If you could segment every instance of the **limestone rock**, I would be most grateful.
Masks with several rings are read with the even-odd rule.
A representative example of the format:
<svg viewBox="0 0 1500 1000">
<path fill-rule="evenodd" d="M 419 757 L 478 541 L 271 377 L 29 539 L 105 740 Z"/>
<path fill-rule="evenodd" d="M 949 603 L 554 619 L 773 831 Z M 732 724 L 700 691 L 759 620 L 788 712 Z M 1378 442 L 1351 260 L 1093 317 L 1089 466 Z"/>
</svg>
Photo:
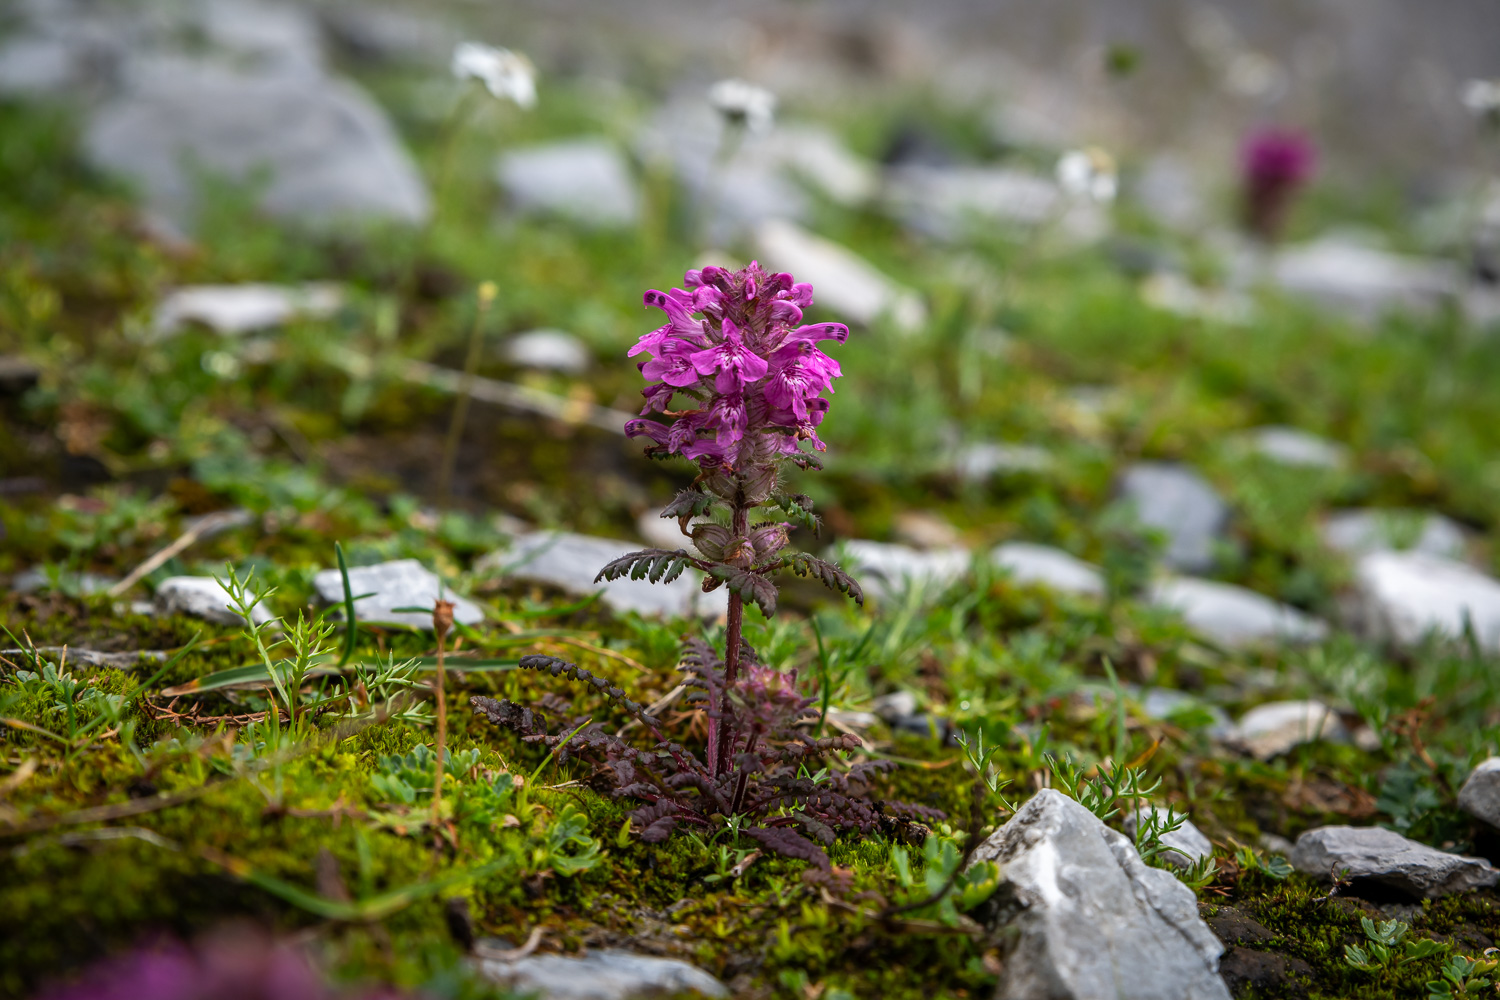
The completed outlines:
<svg viewBox="0 0 1500 1000">
<path fill-rule="evenodd" d="M 521 367 L 562 372 L 569 374 L 581 374 L 587 371 L 592 362 L 592 356 L 586 344 L 576 336 L 561 330 L 538 329 L 518 334 L 506 340 L 502 347 L 503 358 L 510 363 Z"/>
<path fill-rule="evenodd" d="M 1101 597 L 1105 591 L 1103 576 L 1098 567 L 1083 561 L 1060 549 L 1038 544 L 1023 542 L 1008 542 L 995 547 L 990 554 L 991 560 L 1006 571 L 1017 583 L 1042 586 L 1063 593 Z"/>
<path fill-rule="evenodd" d="M 844 321 L 867 325 L 886 314 L 899 329 L 912 332 L 926 322 L 926 308 L 916 293 L 899 285 L 851 250 L 815 235 L 786 219 L 770 219 L 757 228 L 755 240 L 761 263 L 771 269 L 785 271 L 814 286 L 816 302 Z"/>
<path fill-rule="evenodd" d="M 981 442 L 963 447 L 953 456 L 952 467 L 959 478 L 968 481 L 983 481 L 1000 474 L 1044 472 L 1054 466 L 1054 457 L 1047 449 L 1033 445 L 992 442 Z"/>
<path fill-rule="evenodd" d="M 924 549 L 952 548 L 958 545 L 960 538 L 958 530 L 939 515 L 925 511 L 904 511 L 896 515 L 893 532 L 900 542 Z"/>
<path fill-rule="evenodd" d="M 961 577 L 969 568 L 972 559 L 967 551 L 957 547 L 923 551 L 902 545 L 862 540 L 849 540 L 842 543 L 844 568 L 859 581 L 866 594 L 878 600 L 891 600 L 899 596 L 908 585 L 929 588 L 930 592 L 940 590 Z"/>
<path fill-rule="evenodd" d="M 1299 837 L 1289 859 L 1295 867 L 1306 874 L 1328 879 L 1333 871 L 1346 869 L 1356 882 L 1368 881 L 1416 898 L 1431 898 L 1494 885 L 1500 880 L 1500 872 L 1483 859 L 1450 854 L 1409 839 L 1391 830 L 1375 827 L 1328 826 L 1307 831 Z"/>
<path fill-rule="evenodd" d="M 499 158 L 496 177 L 515 205 L 522 211 L 560 215 L 588 225 L 606 227 L 632 225 L 640 218 L 640 193 L 627 161 L 617 147 L 603 139 L 585 138 L 508 151 Z"/>
<path fill-rule="evenodd" d="M 101 594 L 118 582 L 116 578 L 88 572 L 60 571 L 55 576 L 43 567 L 33 567 L 18 574 L 12 579 L 10 587 L 13 592 L 23 594 L 49 591 L 55 588 L 64 592 L 74 592 L 85 595 Z"/>
<path fill-rule="evenodd" d="M 314 73 L 242 68 L 204 59 L 168 56 L 134 63 L 117 95 L 91 115 L 83 143 L 91 162 L 103 170 L 124 176 L 140 187 L 151 209 L 180 229 L 189 229 L 196 213 L 197 170 L 241 184 L 263 175 L 258 206 L 273 216 L 305 224 L 375 219 L 412 223 L 424 222 L 431 208 L 424 181 L 381 109 L 353 84 Z"/>
<path fill-rule="evenodd" d="M 1442 514 L 1397 508 L 1384 509 L 1354 509 L 1331 512 L 1321 525 L 1321 539 L 1330 548 L 1350 556 L 1357 556 L 1379 551 L 1413 551 L 1457 560 L 1463 557 L 1466 546 L 1464 528 Z"/>
<path fill-rule="evenodd" d="M 1267 426 L 1252 430 L 1246 436 L 1249 448 L 1257 454 L 1283 465 L 1327 469 L 1340 469 L 1348 462 L 1348 450 L 1340 444 L 1295 428 L 1282 426 Z"/>
<path fill-rule="evenodd" d="M 1214 642 L 1226 647 L 1240 647 L 1265 642 L 1314 642 L 1323 640 L 1328 634 L 1327 624 L 1248 589 L 1214 581 L 1187 577 L 1174 577 L 1154 581 L 1149 590 L 1148 600 L 1154 605 L 1174 610 L 1196 631 Z"/>
<path fill-rule="evenodd" d="M 1271 262 L 1271 280 L 1286 292 L 1369 321 L 1390 310 L 1429 312 L 1456 296 L 1461 282 L 1458 269 L 1451 263 L 1397 255 L 1344 237 L 1331 236 L 1280 251 Z"/>
<path fill-rule="evenodd" d="M 581 958 L 559 955 L 533 955 L 514 961 L 481 958 L 477 965 L 484 977 L 517 994 L 535 994 L 546 1000 L 627 1000 L 692 993 L 715 998 L 729 996 L 729 991 L 713 976 L 683 961 L 636 954 L 622 949 L 591 950 Z"/>
<path fill-rule="evenodd" d="M 1500 827 L 1500 757 L 1490 757 L 1476 766 L 1460 789 L 1457 800 L 1460 807 L 1469 814 L 1493 827 Z"/>
<path fill-rule="evenodd" d="M 1236 724 L 1230 735 L 1229 740 L 1258 758 L 1267 760 L 1287 752 L 1297 745 L 1322 739 L 1346 739 L 1347 733 L 1336 712 L 1317 700 L 1272 702 L 1260 705 L 1247 712 Z"/>
<path fill-rule="evenodd" d="M 629 612 L 672 617 L 688 617 L 697 614 L 701 608 L 712 611 L 722 607 L 722 594 L 702 596 L 694 570 L 689 570 L 670 584 L 653 584 L 646 580 L 622 579 L 595 584 L 594 578 L 606 563 L 643 546 L 631 542 L 562 532 L 538 531 L 516 536 L 509 547 L 484 557 L 475 568 L 500 572 L 517 579 L 554 586 L 574 594 L 586 595 L 603 590 L 602 603 L 621 613 Z M 686 547 L 680 543 L 669 548 Z"/>
<path fill-rule="evenodd" d="M 1170 849 L 1161 856 L 1168 862 L 1179 867 L 1188 867 L 1201 858 L 1210 857 L 1213 852 L 1213 844 L 1189 819 L 1183 818 L 1179 829 L 1161 835 L 1161 844 Z M 1128 836 L 1135 837 L 1138 824 L 1156 814 L 1162 823 L 1166 822 L 1168 810 L 1153 806 L 1141 806 L 1136 811 L 1125 816 L 1122 823 Z"/>
<path fill-rule="evenodd" d="M 246 621 L 231 608 L 230 596 L 222 585 L 212 577 L 176 576 L 164 580 L 156 587 L 155 604 L 157 612 L 165 615 L 182 614 L 200 618 L 214 623 L 242 627 Z M 274 615 L 262 604 L 256 604 L 252 610 L 252 621 L 259 624 L 271 621 Z"/>
<path fill-rule="evenodd" d="M 1358 625 L 1367 635 L 1406 646 L 1417 644 L 1430 633 L 1454 640 L 1463 636 L 1468 625 L 1483 650 L 1500 650 L 1500 582 L 1466 564 L 1418 552 L 1375 552 L 1359 557 L 1355 565 L 1355 591 Z"/>
<path fill-rule="evenodd" d="M 169 336 L 190 323 L 200 323 L 223 335 L 237 335 L 278 326 L 298 316 L 327 316 L 339 308 L 344 298 L 340 286 L 323 283 L 295 287 L 256 283 L 230 285 L 203 285 L 178 288 L 167 295 L 157 307 L 153 317 L 153 333 L 159 338 Z"/>
<path fill-rule="evenodd" d="M 355 614 L 359 622 L 402 624 L 432 630 L 431 611 L 415 612 L 394 610 L 400 608 L 431 608 L 440 597 L 454 603 L 454 621 L 471 627 L 484 621 L 484 612 L 479 606 L 443 587 L 441 579 L 415 559 L 403 559 L 368 566 L 352 567 L 348 572 L 351 593 L 356 597 Z M 322 570 L 314 576 L 314 588 L 325 602 L 336 605 L 344 600 L 342 576 L 337 569 Z"/>
<path fill-rule="evenodd" d="M 1229 993 L 1217 970 L 1223 946 L 1198 915 L 1194 893 L 1167 871 L 1145 866 L 1129 839 L 1107 827 L 1082 806 L 1055 790 L 1043 789 L 1027 802 L 1007 823 L 976 849 L 973 860 L 999 863 L 1003 882 L 997 895 L 1017 937 L 1004 960 L 997 996 L 1012 1000 L 1228 1000 Z"/>
<path fill-rule="evenodd" d="M 1161 463 L 1140 463 L 1127 469 L 1121 478 L 1120 489 L 1122 499 L 1133 506 L 1137 518 L 1144 527 L 1160 532 L 1168 539 L 1162 558 L 1172 568 L 1189 572 L 1199 572 L 1209 569 L 1214 561 L 1214 545 L 1223 535 L 1229 516 L 1228 507 L 1213 487 L 1196 472 L 1183 466 Z"/>
</svg>

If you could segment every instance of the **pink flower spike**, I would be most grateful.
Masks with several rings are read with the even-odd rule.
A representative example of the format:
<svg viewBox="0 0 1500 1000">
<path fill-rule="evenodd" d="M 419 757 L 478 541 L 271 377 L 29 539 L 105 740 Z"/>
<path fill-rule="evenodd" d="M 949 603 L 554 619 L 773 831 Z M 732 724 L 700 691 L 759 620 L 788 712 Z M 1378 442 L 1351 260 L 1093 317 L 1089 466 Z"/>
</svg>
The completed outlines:
<svg viewBox="0 0 1500 1000">
<path fill-rule="evenodd" d="M 787 337 L 787 341 L 807 341 L 818 342 L 831 339 L 841 344 L 845 343 L 849 335 L 848 327 L 844 324 L 833 322 L 826 322 L 798 327 L 790 331 Z"/>
<path fill-rule="evenodd" d="M 644 296 L 645 305 L 660 308 L 669 316 L 671 334 L 700 346 L 706 342 L 706 324 L 700 320 L 693 320 L 689 314 L 689 309 L 692 304 L 691 298 L 687 302 L 656 290 L 650 290 Z"/>
<path fill-rule="evenodd" d="M 715 387 L 718 392 L 727 393 L 764 377 L 768 369 L 768 362 L 756 354 L 743 343 L 739 329 L 726 317 L 722 322 L 724 338 L 718 345 L 692 354 L 691 361 L 701 375 L 716 374 Z"/>
</svg>

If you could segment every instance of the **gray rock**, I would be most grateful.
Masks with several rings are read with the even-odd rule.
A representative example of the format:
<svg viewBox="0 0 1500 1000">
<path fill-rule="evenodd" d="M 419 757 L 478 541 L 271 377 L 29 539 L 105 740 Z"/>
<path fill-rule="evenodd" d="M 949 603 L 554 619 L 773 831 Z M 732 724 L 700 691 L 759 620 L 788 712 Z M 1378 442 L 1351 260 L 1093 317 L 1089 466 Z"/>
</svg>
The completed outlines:
<svg viewBox="0 0 1500 1000">
<path fill-rule="evenodd" d="M 373 63 L 437 63 L 445 60 L 462 37 L 452 26 L 437 20 L 435 11 L 416 12 L 362 2 L 337 4 L 320 10 L 321 22 L 333 40 L 353 57 Z"/>
<path fill-rule="evenodd" d="M 355 612 L 358 622 L 401 624 L 431 631 L 432 612 L 397 612 L 398 608 L 431 608 L 440 597 L 454 603 L 454 621 L 466 625 L 479 625 L 484 619 L 484 612 L 479 606 L 443 587 L 441 579 L 414 558 L 350 568 L 348 572 L 351 593 L 356 597 Z M 331 604 L 339 604 L 344 600 L 343 581 L 338 569 L 318 571 L 312 582 L 321 599 Z"/>
<path fill-rule="evenodd" d="M 1163 688 L 1153 688 L 1140 693 L 1141 708 L 1152 718 L 1171 720 L 1189 711 L 1198 710 L 1208 715 L 1212 721 L 1206 727 L 1207 735 L 1216 738 L 1223 738 L 1232 731 L 1233 726 L 1226 712 L 1218 706 L 1204 701 L 1186 692 Z"/>
<path fill-rule="evenodd" d="M 153 317 L 153 333 L 159 338 L 169 336 L 190 323 L 200 323 L 221 334 L 232 336 L 279 326 L 298 316 L 322 317 L 332 314 L 343 303 L 343 291 L 339 286 L 325 283 L 310 284 L 298 287 L 256 283 L 229 285 L 203 285 L 178 288 L 171 292 L 158 304 Z"/>
<path fill-rule="evenodd" d="M 1161 843 L 1169 849 L 1161 856 L 1168 862 L 1178 867 L 1188 867 L 1200 859 L 1213 855 L 1213 844 L 1189 819 L 1183 818 L 1181 826 L 1176 830 L 1163 834 L 1160 838 Z M 1163 824 L 1167 822 L 1169 810 L 1154 806 L 1143 806 L 1124 816 L 1122 824 L 1128 837 L 1135 838 L 1138 824 L 1155 814 Z"/>
<path fill-rule="evenodd" d="M 1327 826 L 1307 831 L 1298 838 L 1289 859 L 1300 872 L 1327 880 L 1335 870 L 1348 869 L 1349 877 L 1358 882 L 1368 881 L 1416 898 L 1432 898 L 1495 885 L 1500 879 L 1500 872 L 1483 859 L 1450 854 L 1409 839 L 1393 831 L 1378 827 Z"/>
<path fill-rule="evenodd" d="M 521 367 L 562 372 L 570 374 L 581 374 L 587 371 L 592 362 L 591 352 L 581 339 L 565 331 L 552 329 L 538 329 L 516 335 L 506 340 L 502 347 L 502 354 L 506 361 Z"/>
<path fill-rule="evenodd" d="M 1356 556 L 1378 551 L 1410 551 L 1461 560 L 1467 547 L 1464 529 L 1454 521 L 1440 514 L 1407 509 L 1391 508 L 1387 509 L 1355 509 L 1332 512 L 1321 524 L 1321 538 L 1327 546 L 1346 555 Z"/>
<path fill-rule="evenodd" d="M 1284 465 L 1328 469 L 1340 469 L 1348 462 L 1348 451 L 1342 445 L 1295 428 L 1280 426 L 1267 426 L 1250 431 L 1246 436 L 1249 447 L 1255 453 Z"/>
<path fill-rule="evenodd" d="M 1457 800 L 1460 807 L 1469 814 L 1493 827 L 1500 827 L 1500 757 L 1490 757 L 1476 766 L 1460 789 Z"/>
<path fill-rule="evenodd" d="M 199 618 L 215 623 L 242 627 L 246 622 L 236 611 L 231 610 L 230 596 L 222 585 L 213 577 L 176 576 L 162 580 L 155 590 L 155 606 L 158 613 L 165 615 L 180 614 Z M 252 620 L 256 625 L 272 621 L 273 616 L 262 602 L 252 608 Z"/>
<path fill-rule="evenodd" d="M 1193 230 L 1202 225 L 1207 215 L 1205 201 L 1201 188 L 1193 172 L 1184 161 L 1169 154 L 1159 154 L 1148 161 L 1128 190 L 1151 217 L 1168 229 L 1179 230 Z"/>
<path fill-rule="evenodd" d="M 1102 574 L 1098 567 L 1078 559 L 1065 551 L 1045 545 L 1023 542 L 1008 542 L 995 547 L 990 554 L 990 560 L 1007 571 L 1012 578 L 1019 583 L 1046 587 L 1059 592 L 1097 597 L 1106 593 Z"/>
<path fill-rule="evenodd" d="M 1430 634 L 1449 639 L 1461 638 L 1469 626 L 1481 648 L 1492 651 L 1500 648 L 1500 582 L 1463 563 L 1418 552 L 1374 552 L 1360 557 L 1355 563 L 1354 610 L 1357 626 L 1368 636 L 1406 646 L 1416 645 Z"/>
<path fill-rule="evenodd" d="M 1188 572 L 1201 572 L 1213 566 L 1215 543 L 1222 538 L 1229 518 L 1229 509 L 1214 488 L 1196 472 L 1183 466 L 1163 463 L 1140 463 L 1127 469 L 1121 478 L 1120 491 L 1123 500 L 1133 506 L 1136 517 L 1143 526 L 1162 533 L 1168 541 L 1162 557 L 1169 567 Z"/>
<path fill-rule="evenodd" d="M 623 1000 L 694 993 L 711 997 L 728 997 L 729 991 L 717 979 L 696 967 L 677 960 L 641 955 L 621 950 L 591 950 L 582 957 L 555 955 L 533 955 L 511 962 L 482 958 L 477 966 L 484 977 L 517 994 L 535 994 L 546 1000 Z"/>
<path fill-rule="evenodd" d="M 508 151 L 499 158 L 495 174 L 515 206 L 524 212 L 556 214 L 592 226 L 623 226 L 635 224 L 641 212 L 640 193 L 629 165 L 620 150 L 605 139 L 584 138 Z"/>
<path fill-rule="evenodd" d="M 926 511 L 904 511 L 896 515 L 893 531 L 894 536 L 902 543 L 925 549 L 941 549 L 957 547 L 961 535 L 954 526 L 939 515 Z"/>
<path fill-rule="evenodd" d="M 1325 704 L 1315 700 L 1268 702 L 1251 709 L 1236 724 L 1229 736 L 1230 741 L 1260 759 L 1267 760 L 1287 752 L 1298 745 L 1323 739 L 1344 740 L 1348 734 L 1337 714 Z"/>
<path fill-rule="evenodd" d="M 163 57 L 133 64 L 119 93 L 91 116 L 83 142 L 90 160 L 103 170 L 122 175 L 139 186 L 151 208 L 180 229 L 189 229 L 196 213 L 198 170 L 243 184 L 263 175 L 260 208 L 278 218 L 314 224 L 373 219 L 420 224 L 431 209 L 424 181 L 383 112 L 355 85 L 308 72 L 241 69 L 202 59 Z"/>
<path fill-rule="evenodd" d="M 926 319 L 926 309 L 917 294 L 899 285 L 849 249 L 815 235 L 785 219 L 771 219 L 756 229 L 756 243 L 761 263 L 774 270 L 788 271 L 814 286 L 816 301 L 844 321 L 867 325 L 886 315 L 902 331 L 912 331 L 922 326 Z"/>
<path fill-rule="evenodd" d="M 871 701 L 871 711 L 880 718 L 890 723 L 902 718 L 914 716 L 918 710 L 918 700 L 913 692 L 902 690 L 877 697 Z"/>
<path fill-rule="evenodd" d="M 581 596 L 603 590 L 602 602 L 616 611 L 673 617 L 691 617 L 699 612 L 700 606 L 712 613 L 722 607 L 722 593 L 707 597 L 701 594 L 696 573 L 691 569 L 669 584 L 623 579 L 595 584 L 594 577 L 610 561 L 642 547 L 637 543 L 561 532 L 539 531 L 516 536 L 509 547 L 486 556 L 476 565 L 476 569 L 501 572 L 516 579 L 550 585 Z"/>
<path fill-rule="evenodd" d="M 934 594 L 963 576 L 971 565 L 971 556 L 967 551 L 957 547 L 923 551 L 902 545 L 864 540 L 847 540 L 841 544 L 844 566 L 860 583 L 866 594 L 877 600 L 886 601 L 897 599 L 909 587 L 926 588 Z"/>
<path fill-rule="evenodd" d="M 1208 580 L 1185 577 L 1173 577 L 1154 581 L 1149 588 L 1148 599 L 1153 605 L 1174 610 L 1197 632 L 1216 643 L 1228 647 L 1239 647 L 1268 642 L 1317 642 L 1327 637 L 1328 629 L 1325 623 L 1246 588 Z"/>
<path fill-rule="evenodd" d="M 1045 221 L 1061 204 L 1062 194 L 1051 179 L 1019 170 L 1003 168 L 909 164 L 896 169 L 888 180 L 887 203 L 906 223 L 921 232 L 946 237 L 957 236 L 976 223 L 993 225 L 996 221 L 1033 226 Z"/>
<path fill-rule="evenodd" d="M 1198 915 L 1194 893 L 1167 871 L 1146 866 L 1127 837 L 1107 827 L 1084 807 L 1055 790 L 1043 789 L 975 850 L 974 860 L 998 862 L 1004 882 L 997 896 L 1005 903 L 1015 936 L 1004 960 L 997 996 L 1013 1000 L 1228 1000 L 1229 993 L 1217 970 L 1223 946 Z"/>
<path fill-rule="evenodd" d="M 11 580 L 11 590 L 16 593 L 32 593 L 53 589 L 55 581 L 57 589 L 91 595 L 105 592 L 117 582 L 116 578 L 85 572 L 62 571 L 54 575 L 42 567 L 33 567 L 18 574 Z"/>
<path fill-rule="evenodd" d="M 1280 251 L 1271 262 L 1271 279 L 1285 292 L 1369 321 L 1390 310 L 1429 312 L 1455 297 L 1460 286 L 1459 270 L 1451 263 L 1398 255 L 1342 237 L 1332 236 Z"/>
<path fill-rule="evenodd" d="M 36 386 L 40 382 L 42 371 L 39 366 L 23 357 L 11 354 L 0 354 L 0 397 L 19 397 Z"/>
<path fill-rule="evenodd" d="M 1047 472 L 1054 464 L 1054 457 L 1047 449 L 1033 445 L 992 442 L 981 442 L 962 447 L 953 455 L 952 468 L 960 478 L 969 481 L 983 481 L 1002 474 Z"/>
</svg>

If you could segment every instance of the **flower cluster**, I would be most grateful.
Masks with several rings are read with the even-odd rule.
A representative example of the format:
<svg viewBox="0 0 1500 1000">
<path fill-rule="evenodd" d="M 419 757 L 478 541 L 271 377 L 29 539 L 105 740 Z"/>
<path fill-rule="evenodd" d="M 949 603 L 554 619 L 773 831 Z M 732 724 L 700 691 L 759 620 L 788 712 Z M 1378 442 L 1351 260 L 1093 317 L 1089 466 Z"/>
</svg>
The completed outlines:
<svg viewBox="0 0 1500 1000">
<path fill-rule="evenodd" d="M 660 455 L 679 455 L 697 461 L 705 471 L 722 469 L 742 472 L 773 465 L 780 456 L 802 454 L 798 444 L 807 439 L 817 451 L 825 448 L 815 432 L 830 404 L 823 394 L 841 373 L 838 363 L 816 347 L 821 341 L 845 342 L 849 328 L 837 322 L 800 325 L 804 309 L 812 304 L 812 285 L 797 282 L 787 273 L 768 273 L 755 262 L 737 272 L 711 266 L 685 273 L 686 289 L 646 292 L 644 302 L 665 311 L 669 322 L 641 338 L 629 355 L 649 354 L 638 366 L 648 383 L 642 415 L 661 414 L 671 420 L 633 419 L 625 429 L 630 436 L 647 436 L 656 443 L 647 451 Z M 681 393 L 698 404 L 687 410 L 671 410 L 673 397 Z"/>
<path fill-rule="evenodd" d="M 399 1000 L 399 994 L 381 989 L 353 994 L 333 991 L 298 952 L 248 927 L 233 927 L 214 932 L 191 948 L 173 942 L 149 947 L 102 962 L 86 972 L 78 982 L 42 994 L 47 1000 L 274 1000 Z"/>
<path fill-rule="evenodd" d="M 1279 234 L 1292 196 L 1310 179 L 1315 166 L 1316 156 L 1312 142 L 1303 134 L 1291 130 L 1265 129 L 1251 134 L 1241 147 L 1241 165 L 1244 188 L 1246 221 L 1250 229 L 1258 235 L 1270 240 Z"/>
<path fill-rule="evenodd" d="M 534 67 L 526 56 L 506 49 L 473 42 L 462 42 L 456 47 L 451 60 L 451 71 L 456 78 L 463 80 L 479 80 L 493 96 L 499 99 L 508 99 L 525 110 L 535 106 L 537 99 Z"/>
</svg>

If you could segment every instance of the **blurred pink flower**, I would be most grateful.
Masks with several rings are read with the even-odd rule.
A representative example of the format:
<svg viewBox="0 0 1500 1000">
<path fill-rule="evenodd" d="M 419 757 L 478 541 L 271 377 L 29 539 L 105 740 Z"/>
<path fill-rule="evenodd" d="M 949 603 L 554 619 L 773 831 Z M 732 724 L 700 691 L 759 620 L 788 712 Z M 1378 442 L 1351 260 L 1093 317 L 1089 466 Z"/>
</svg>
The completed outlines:
<svg viewBox="0 0 1500 1000">
<path fill-rule="evenodd" d="M 1280 235 L 1290 203 L 1295 195 L 1312 177 L 1316 164 L 1316 151 L 1311 139 L 1299 131 L 1265 127 L 1251 133 L 1241 146 L 1241 168 L 1246 226 L 1263 239 L 1272 240 Z"/>
</svg>

